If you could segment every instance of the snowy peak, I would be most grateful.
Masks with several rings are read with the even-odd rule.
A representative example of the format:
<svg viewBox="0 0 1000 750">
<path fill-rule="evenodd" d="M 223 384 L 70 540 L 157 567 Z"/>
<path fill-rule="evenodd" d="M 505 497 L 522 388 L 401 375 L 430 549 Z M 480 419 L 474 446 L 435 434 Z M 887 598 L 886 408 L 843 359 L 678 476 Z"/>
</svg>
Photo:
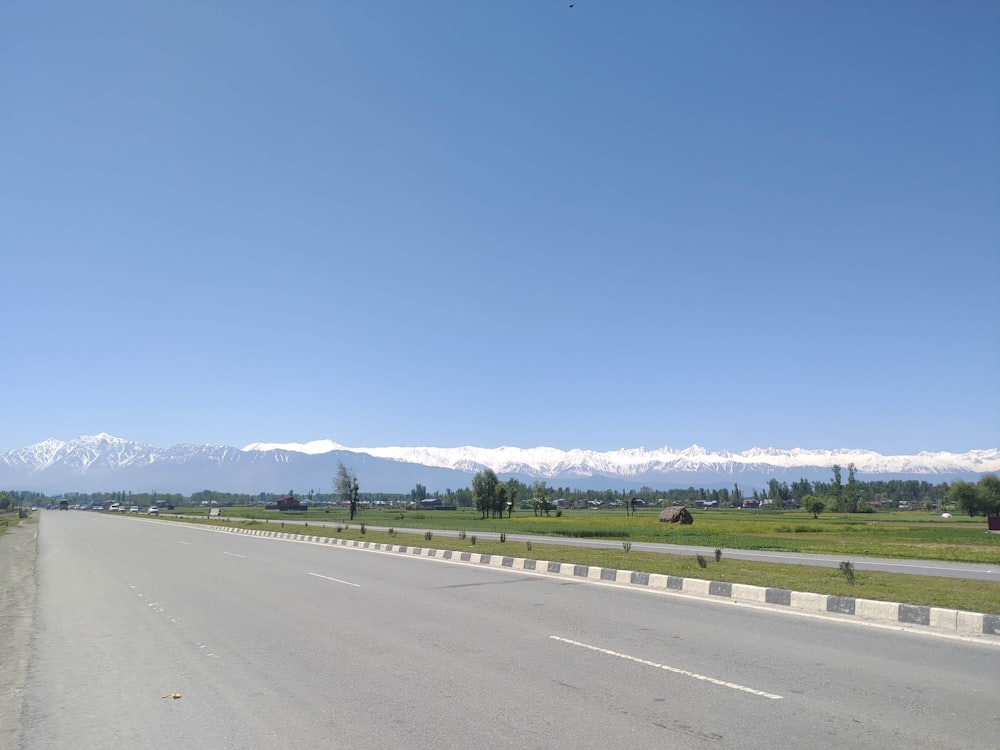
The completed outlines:
<svg viewBox="0 0 1000 750">
<path fill-rule="evenodd" d="M 946 452 L 923 452 L 916 455 L 884 455 L 871 451 L 855 449 L 820 450 L 756 448 L 740 453 L 726 451 L 710 452 L 699 446 L 693 445 L 679 452 L 669 446 L 654 450 L 642 448 L 603 452 L 576 449 L 568 451 L 547 447 L 525 449 L 506 447 L 491 449 L 466 446 L 452 449 L 423 447 L 341 448 L 387 459 L 452 469 L 475 470 L 489 468 L 498 473 L 524 473 L 545 478 L 594 475 L 632 477 L 647 473 L 708 471 L 731 473 L 768 467 L 783 471 L 801 468 L 830 468 L 835 465 L 854 464 L 859 474 L 926 474 L 968 472 L 980 473 L 1000 471 L 1000 449 L 976 450 L 961 454 Z"/>
<path fill-rule="evenodd" d="M 352 450 L 327 439 L 300 443 L 252 443 L 242 448 L 243 452 L 281 450 L 314 455 L 322 454 L 335 451 Z"/>
<path fill-rule="evenodd" d="M 418 483 L 439 489 L 469 485 L 474 474 L 488 467 L 500 475 L 598 488 L 647 485 L 651 487 L 724 486 L 734 481 L 763 486 L 770 479 L 829 479 L 831 466 L 854 464 L 859 478 L 923 478 L 936 482 L 1000 472 L 1000 449 L 973 450 L 965 453 L 923 452 L 913 455 L 885 455 L 861 449 L 808 450 L 755 447 L 741 453 L 708 450 L 695 444 L 680 451 L 669 446 L 651 450 L 641 447 L 602 452 L 581 449 L 563 450 L 551 447 L 400 447 L 350 448 L 328 439 L 297 443 L 254 443 L 240 447 L 184 444 L 163 448 L 102 434 L 63 441 L 51 438 L 26 448 L 0 453 L 0 487 L 40 489 L 46 491 L 129 489 L 191 492 L 208 488 L 235 492 L 286 491 L 288 487 L 328 487 L 340 461 L 353 467 L 364 485 L 374 491 L 405 492 Z"/>
</svg>

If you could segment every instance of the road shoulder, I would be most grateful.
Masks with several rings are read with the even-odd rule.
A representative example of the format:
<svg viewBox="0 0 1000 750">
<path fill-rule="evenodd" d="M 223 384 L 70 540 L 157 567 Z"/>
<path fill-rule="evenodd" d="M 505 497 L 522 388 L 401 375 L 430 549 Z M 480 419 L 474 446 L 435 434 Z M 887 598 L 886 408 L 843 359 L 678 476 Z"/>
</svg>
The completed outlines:
<svg viewBox="0 0 1000 750">
<path fill-rule="evenodd" d="M 37 581 L 36 576 L 37 540 L 39 525 L 37 517 L 23 520 L 20 525 L 8 528 L 0 538 L 0 630 L 4 635 L 4 642 L 0 649 L 0 746 L 14 748 L 20 747 L 22 706 L 30 656 L 30 649 Z"/>
</svg>

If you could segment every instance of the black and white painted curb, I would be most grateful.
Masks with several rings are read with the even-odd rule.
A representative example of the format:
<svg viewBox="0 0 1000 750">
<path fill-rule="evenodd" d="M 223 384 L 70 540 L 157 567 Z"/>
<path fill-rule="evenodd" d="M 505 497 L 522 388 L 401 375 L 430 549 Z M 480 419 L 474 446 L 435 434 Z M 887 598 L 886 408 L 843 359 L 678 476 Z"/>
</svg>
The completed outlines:
<svg viewBox="0 0 1000 750">
<path fill-rule="evenodd" d="M 195 525 L 199 529 L 360 549 L 538 573 L 664 592 L 730 600 L 734 602 L 763 606 L 774 605 L 804 612 L 851 616 L 862 620 L 888 624 L 922 626 L 936 631 L 965 636 L 985 636 L 1000 637 L 1000 615 L 970 612 L 952 609 L 803 592 L 741 584 L 538 560 L 408 545 L 399 545 L 296 534 L 278 531 Z"/>
</svg>

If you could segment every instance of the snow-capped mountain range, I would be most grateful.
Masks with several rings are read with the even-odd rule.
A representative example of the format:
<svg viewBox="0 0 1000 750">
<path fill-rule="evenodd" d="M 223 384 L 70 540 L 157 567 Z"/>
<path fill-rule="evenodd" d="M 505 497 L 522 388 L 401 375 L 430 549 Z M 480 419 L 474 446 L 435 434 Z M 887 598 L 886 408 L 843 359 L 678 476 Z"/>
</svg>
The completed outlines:
<svg viewBox="0 0 1000 750">
<path fill-rule="evenodd" d="M 339 462 L 354 470 L 364 491 L 407 492 L 419 482 L 431 491 L 470 486 L 473 474 L 489 467 L 502 477 L 514 476 L 526 482 L 543 480 L 554 486 L 613 488 L 647 486 L 659 489 L 690 486 L 715 487 L 740 482 L 747 488 L 762 487 L 772 478 L 791 481 L 801 478 L 829 480 L 831 466 L 854 464 L 859 478 L 921 478 L 935 483 L 1000 471 L 1000 449 L 973 450 L 966 453 L 924 452 L 913 455 L 886 455 L 859 449 L 820 450 L 757 448 L 742 452 L 711 452 L 697 445 L 682 450 L 634 448 L 608 452 L 549 448 L 409 447 L 352 448 L 327 440 L 298 443 L 253 443 L 242 448 L 184 444 L 163 448 L 102 434 L 65 441 L 53 439 L 0 454 L 0 488 L 37 490 L 47 492 L 120 490 L 188 493 L 205 489 L 233 492 L 285 491 L 290 487 L 330 491 Z"/>
</svg>

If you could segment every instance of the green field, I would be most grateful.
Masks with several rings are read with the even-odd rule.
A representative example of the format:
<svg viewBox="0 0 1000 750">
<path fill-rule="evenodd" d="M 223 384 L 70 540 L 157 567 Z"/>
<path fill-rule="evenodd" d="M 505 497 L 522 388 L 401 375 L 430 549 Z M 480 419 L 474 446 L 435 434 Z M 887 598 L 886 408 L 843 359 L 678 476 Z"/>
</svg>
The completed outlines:
<svg viewBox="0 0 1000 750">
<path fill-rule="evenodd" d="M 599 510 L 566 510 L 561 517 L 536 517 L 529 511 L 514 512 L 512 519 L 484 520 L 474 510 L 440 511 L 364 510 L 353 522 L 395 528 L 438 529 L 603 539 L 618 541 L 669 543 L 719 548 L 820 553 L 842 555 L 1000 564 L 1000 534 L 988 534 L 985 519 L 958 517 L 948 519 L 926 512 L 890 512 L 878 514 L 823 514 L 816 520 L 806 511 L 694 510 L 694 525 L 682 526 L 658 523 L 658 509 L 645 509 L 628 518 L 623 511 Z M 349 523 L 347 514 L 343 509 L 318 509 L 297 513 L 283 513 L 255 508 L 221 508 L 223 516 L 298 523 L 308 521 Z"/>
</svg>

